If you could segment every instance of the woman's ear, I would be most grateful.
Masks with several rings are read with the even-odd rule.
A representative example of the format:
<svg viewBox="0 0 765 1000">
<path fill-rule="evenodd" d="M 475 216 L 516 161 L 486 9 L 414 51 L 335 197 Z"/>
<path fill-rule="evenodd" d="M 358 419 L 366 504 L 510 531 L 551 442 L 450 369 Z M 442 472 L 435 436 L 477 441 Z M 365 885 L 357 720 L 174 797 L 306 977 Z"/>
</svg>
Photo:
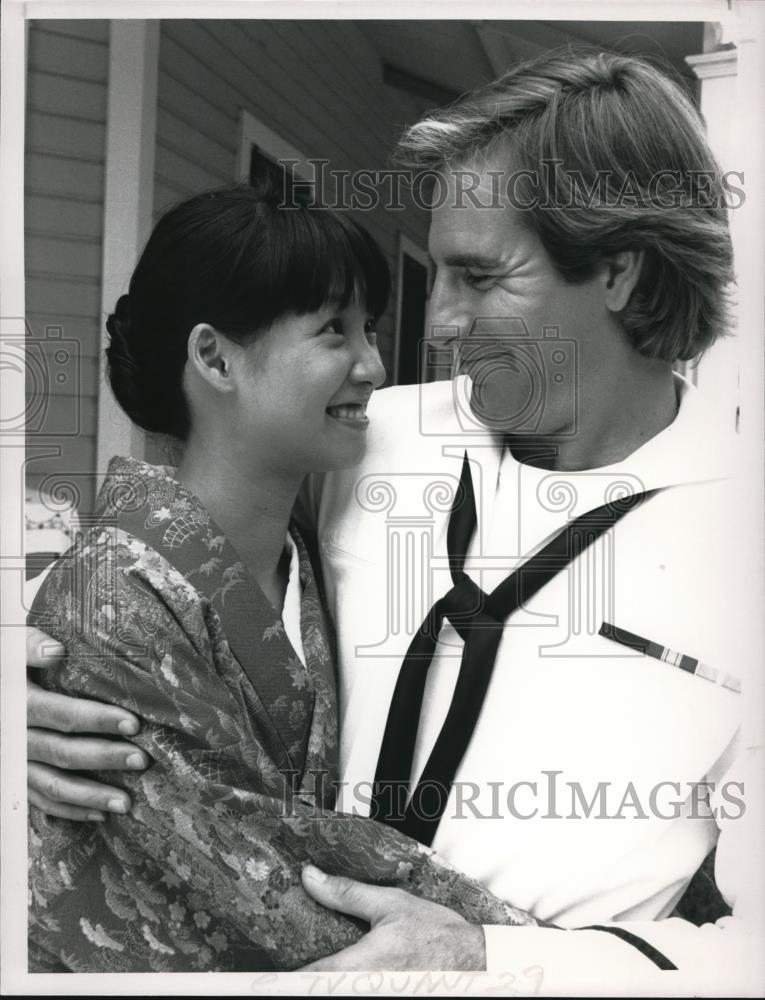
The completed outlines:
<svg viewBox="0 0 765 1000">
<path fill-rule="evenodd" d="M 192 370 L 207 384 L 218 391 L 228 392 L 234 388 L 231 376 L 231 342 L 210 324 L 200 323 L 193 327 L 188 340 L 188 359 Z"/>
<path fill-rule="evenodd" d="M 606 259 L 605 264 L 604 279 L 605 283 L 604 294 L 606 307 L 612 312 L 619 313 L 625 308 L 638 281 L 643 263 L 644 254 L 642 250 L 629 250 L 614 255 Z"/>
</svg>

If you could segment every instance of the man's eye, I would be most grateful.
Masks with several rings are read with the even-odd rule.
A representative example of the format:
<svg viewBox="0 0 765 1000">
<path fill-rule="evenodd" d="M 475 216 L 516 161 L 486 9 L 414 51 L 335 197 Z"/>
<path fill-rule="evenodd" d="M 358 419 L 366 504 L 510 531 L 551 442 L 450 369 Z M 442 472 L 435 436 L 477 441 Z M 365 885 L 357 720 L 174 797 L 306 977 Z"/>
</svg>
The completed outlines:
<svg viewBox="0 0 765 1000">
<path fill-rule="evenodd" d="M 474 288 L 485 288 L 490 286 L 494 279 L 494 275 L 490 275 L 466 271 L 464 274 L 464 279 L 466 284 Z"/>
</svg>

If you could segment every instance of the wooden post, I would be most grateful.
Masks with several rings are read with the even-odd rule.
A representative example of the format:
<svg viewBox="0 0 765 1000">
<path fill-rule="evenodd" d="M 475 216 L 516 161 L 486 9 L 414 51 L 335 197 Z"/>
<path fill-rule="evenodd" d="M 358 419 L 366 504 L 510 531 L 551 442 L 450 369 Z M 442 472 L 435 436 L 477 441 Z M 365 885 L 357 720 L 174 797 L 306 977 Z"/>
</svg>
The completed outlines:
<svg viewBox="0 0 765 1000">
<path fill-rule="evenodd" d="M 102 322 L 112 312 L 119 296 L 127 291 L 130 276 L 151 229 L 153 213 L 159 35 L 160 22 L 141 20 L 113 20 L 110 25 L 109 88 L 107 119 L 102 282 Z M 105 472 L 109 459 L 116 454 L 144 457 L 145 434 L 133 425 L 117 404 L 105 378 L 105 357 L 101 352 L 97 444 L 97 469 L 100 479 Z M 106 347 L 107 337 L 104 325 L 102 344 Z"/>
</svg>

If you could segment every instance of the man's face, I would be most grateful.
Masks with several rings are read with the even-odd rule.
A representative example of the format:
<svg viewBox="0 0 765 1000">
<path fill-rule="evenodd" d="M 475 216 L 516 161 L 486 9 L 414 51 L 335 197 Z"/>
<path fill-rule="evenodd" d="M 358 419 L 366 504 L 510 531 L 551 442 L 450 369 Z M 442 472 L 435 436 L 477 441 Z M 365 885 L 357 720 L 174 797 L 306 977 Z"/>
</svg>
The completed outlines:
<svg viewBox="0 0 765 1000">
<path fill-rule="evenodd" d="M 429 310 L 429 328 L 452 327 L 459 340 L 460 368 L 472 379 L 471 410 L 481 423 L 503 433 L 532 433 L 553 437 L 574 434 L 577 408 L 589 391 L 596 390 L 600 379 L 610 377 L 617 354 L 614 329 L 603 299 L 604 278 L 600 275 L 583 284 L 569 285 L 558 275 L 538 236 L 525 223 L 523 212 L 494 197 L 488 172 L 498 164 L 484 161 L 476 168 L 482 176 L 477 198 L 490 207 L 474 205 L 458 189 L 456 175 L 445 171 L 447 197 L 432 212 L 429 249 L 437 269 Z"/>
</svg>

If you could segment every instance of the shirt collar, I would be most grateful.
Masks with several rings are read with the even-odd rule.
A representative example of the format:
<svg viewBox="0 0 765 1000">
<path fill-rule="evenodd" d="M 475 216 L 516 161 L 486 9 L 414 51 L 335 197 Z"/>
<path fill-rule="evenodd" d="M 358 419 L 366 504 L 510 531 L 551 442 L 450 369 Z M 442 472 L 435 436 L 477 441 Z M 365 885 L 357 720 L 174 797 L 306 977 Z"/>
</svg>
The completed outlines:
<svg viewBox="0 0 765 1000">
<path fill-rule="evenodd" d="M 678 372 L 673 372 L 679 403 L 678 411 L 673 422 L 624 459 L 598 469 L 574 471 L 556 470 L 556 478 L 580 478 L 595 470 L 600 476 L 628 476 L 631 481 L 639 481 L 645 489 L 728 478 L 735 473 L 739 439 L 732 428 L 728 413 L 722 415 L 706 394 Z M 485 472 L 497 472 L 504 463 L 520 464 L 504 446 L 501 440 L 487 431 L 485 438 L 472 438 L 468 448 L 471 460 L 481 464 Z M 540 476 L 549 474 L 552 470 L 538 469 Z"/>
</svg>

